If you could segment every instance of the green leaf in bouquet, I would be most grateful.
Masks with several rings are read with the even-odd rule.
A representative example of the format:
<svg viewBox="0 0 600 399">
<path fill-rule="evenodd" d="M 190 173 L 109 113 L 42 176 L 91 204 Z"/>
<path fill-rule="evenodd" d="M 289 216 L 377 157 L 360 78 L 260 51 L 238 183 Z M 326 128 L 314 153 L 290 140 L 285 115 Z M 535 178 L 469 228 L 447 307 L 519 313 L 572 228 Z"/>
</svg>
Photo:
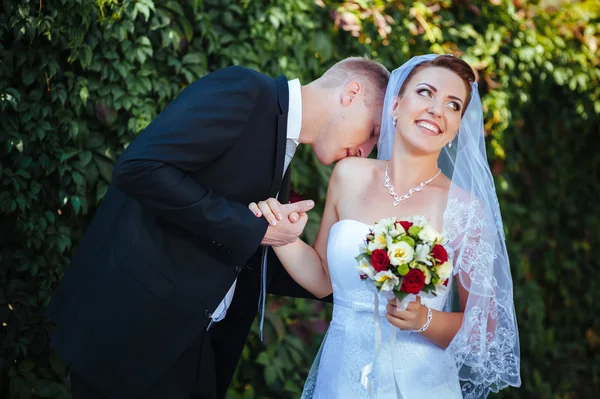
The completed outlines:
<svg viewBox="0 0 600 399">
<path fill-rule="evenodd" d="M 421 232 L 422 228 L 414 225 L 409 228 L 408 233 L 411 236 L 415 238 L 417 238 L 419 233 Z"/>
<path fill-rule="evenodd" d="M 367 253 L 361 253 L 355 258 L 359 263 L 362 260 L 364 260 L 370 263 L 370 255 Z"/>
<path fill-rule="evenodd" d="M 415 240 L 411 237 L 407 235 L 405 235 L 400 238 L 400 241 L 406 242 L 408 244 L 412 247 L 415 248 Z"/>
<path fill-rule="evenodd" d="M 407 293 L 400 291 L 398 291 L 394 290 L 394 293 L 397 299 L 401 301 L 408 295 Z"/>
<path fill-rule="evenodd" d="M 422 292 L 436 296 L 437 296 L 436 292 L 436 288 L 434 285 L 430 284 L 431 285 L 427 285 L 422 288 Z"/>
<path fill-rule="evenodd" d="M 399 266 L 398 267 L 398 272 L 401 276 L 405 276 L 408 272 L 409 271 L 409 267 L 408 264 L 403 264 Z"/>
</svg>

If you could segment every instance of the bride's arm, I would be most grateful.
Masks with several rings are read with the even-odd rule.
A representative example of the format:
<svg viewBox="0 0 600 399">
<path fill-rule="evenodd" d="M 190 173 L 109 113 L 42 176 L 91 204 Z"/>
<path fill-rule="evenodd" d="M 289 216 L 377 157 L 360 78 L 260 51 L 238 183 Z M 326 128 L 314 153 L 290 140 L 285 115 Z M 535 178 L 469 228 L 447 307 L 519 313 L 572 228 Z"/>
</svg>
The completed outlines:
<svg viewBox="0 0 600 399">
<path fill-rule="evenodd" d="M 468 297 L 468 293 L 462 285 L 457 275 L 455 278 L 455 282 L 458 288 L 461 312 L 447 312 L 432 310 L 432 319 L 430 325 L 425 331 L 421 333 L 427 339 L 443 348 L 447 348 L 456 335 L 462 324 L 465 305 Z"/>
<path fill-rule="evenodd" d="M 295 281 L 305 289 L 317 297 L 322 298 L 332 293 L 332 288 L 329 276 L 326 256 L 327 244 L 330 229 L 339 219 L 336 209 L 336 205 L 340 186 L 336 172 L 337 166 L 332 174 L 328 188 L 324 212 L 321 221 L 319 230 L 313 248 L 298 238 L 294 243 L 283 246 L 273 248 L 280 261 L 286 270 Z M 264 201 L 258 204 L 260 210 L 266 209 L 268 203 Z M 300 219 L 295 223 L 303 223 L 302 218 L 307 218 L 306 214 L 300 214 Z M 268 214 L 268 210 L 262 212 Z"/>
</svg>

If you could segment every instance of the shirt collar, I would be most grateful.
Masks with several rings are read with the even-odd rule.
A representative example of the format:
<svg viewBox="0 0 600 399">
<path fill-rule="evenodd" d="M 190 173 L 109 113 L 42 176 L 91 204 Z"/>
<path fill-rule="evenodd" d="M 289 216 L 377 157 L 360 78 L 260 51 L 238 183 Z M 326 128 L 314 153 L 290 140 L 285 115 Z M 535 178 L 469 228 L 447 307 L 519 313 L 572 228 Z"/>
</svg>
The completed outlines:
<svg viewBox="0 0 600 399">
<path fill-rule="evenodd" d="M 291 139 L 297 144 L 299 144 L 299 138 L 301 129 L 302 117 L 302 109 L 301 86 L 299 79 L 294 79 L 289 81 L 288 82 L 289 94 L 290 95 L 287 128 L 287 139 Z"/>
</svg>

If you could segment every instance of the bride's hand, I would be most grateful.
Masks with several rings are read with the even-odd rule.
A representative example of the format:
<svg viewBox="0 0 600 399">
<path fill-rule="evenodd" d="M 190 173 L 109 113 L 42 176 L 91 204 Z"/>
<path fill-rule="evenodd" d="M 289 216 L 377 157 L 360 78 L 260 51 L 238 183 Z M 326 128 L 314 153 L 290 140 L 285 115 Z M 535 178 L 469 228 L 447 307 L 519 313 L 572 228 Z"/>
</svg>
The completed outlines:
<svg viewBox="0 0 600 399">
<path fill-rule="evenodd" d="M 402 330 L 419 330 L 427 321 L 427 306 L 422 305 L 420 296 L 416 296 L 416 301 L 410 302 L 405 311 L 399 310 L 396 306 L 396 299 L 389 300 L 386 309 L 386 319 L 393 325 Z"/>
<path fill-rule="evenodd" d="M 314 202 L 311 200 L 305 200 L 289 204 L 282 205 L 276 198 L 270 198 L 264 201 L 261 201 L 257 204 L 253 202 L 248 207 L 255 215 L 257 217 L 264 217 L 273 226 L 277 224 L 277 220 L 282 220 L 285 216 L 291 223 L 295 223 L 300 219 L 300 215 L 304 214 L 314 206 Z"/>
</svg>

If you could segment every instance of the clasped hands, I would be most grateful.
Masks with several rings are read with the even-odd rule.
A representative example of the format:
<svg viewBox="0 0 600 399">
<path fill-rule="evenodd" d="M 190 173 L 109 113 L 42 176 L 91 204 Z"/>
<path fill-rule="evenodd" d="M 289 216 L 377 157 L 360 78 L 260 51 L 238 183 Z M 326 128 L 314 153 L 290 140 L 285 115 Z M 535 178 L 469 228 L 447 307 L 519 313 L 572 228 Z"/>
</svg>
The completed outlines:
<svg viewBox="0 0 600 399">
<path fill-rule="evenodd" d="M 268 221 L 269 226 L 261 244 L 276 247 L 283 246 L 295 242 L 302 232 L 308 220 L 307 212 L 315 206 L 313 200 L 305 200 L 289 204 L 281 204 L 276 198 L 269 198 L 267 200 L 249 204 L 248 208 L 253 212 L 256 217 L 263 217 Z"/>
</svg>

